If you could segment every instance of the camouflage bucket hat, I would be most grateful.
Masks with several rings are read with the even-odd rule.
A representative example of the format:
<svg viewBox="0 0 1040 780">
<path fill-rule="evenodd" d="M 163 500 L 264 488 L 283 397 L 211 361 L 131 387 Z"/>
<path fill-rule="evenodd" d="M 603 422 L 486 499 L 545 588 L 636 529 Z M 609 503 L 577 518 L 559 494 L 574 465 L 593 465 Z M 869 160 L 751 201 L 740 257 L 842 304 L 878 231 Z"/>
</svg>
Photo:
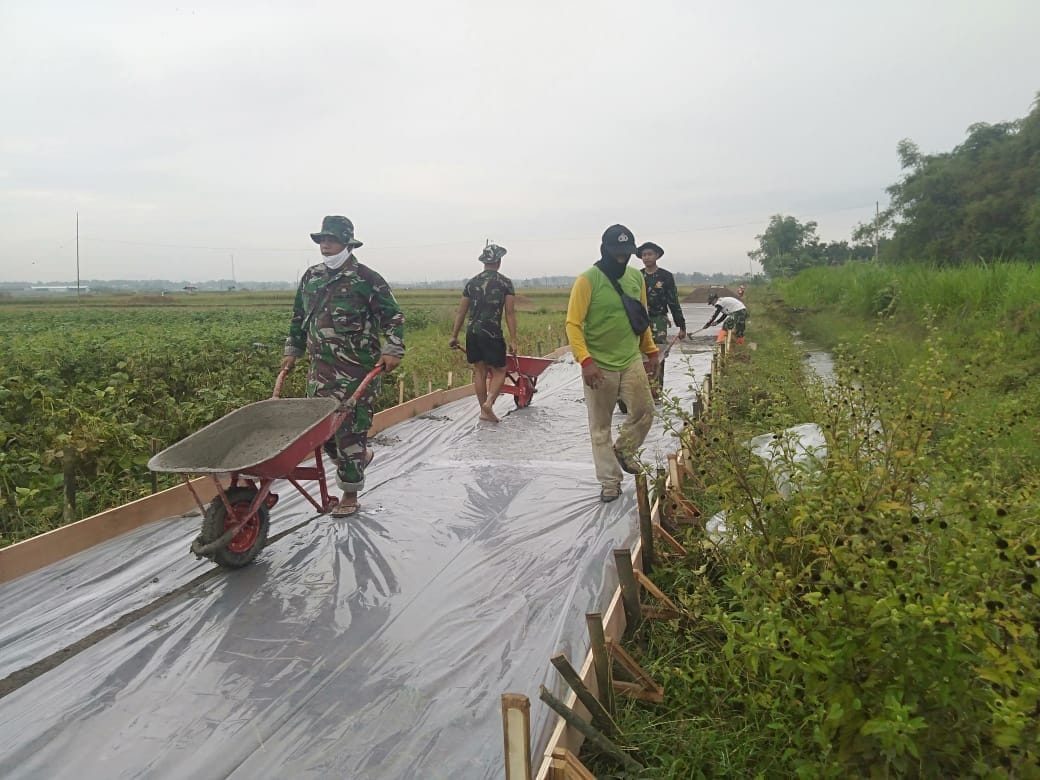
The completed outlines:
<svg viewBox="0 0 1040 780">
<path fill-rule="evenodd" d="M 325 216 L 322 222 L 321 231 L 309 234 L 315 243 L 320 243 L 324 236 L 332 237 L 346 246 L 353 248 L 361 247 L 363 243 L 354 239 L 354 227 L 351 221 L 343 216 Z"/>
<path fill-rule="evenodd" d="M 491 264 L 500 262 L 502 258 L 507 252 L 505 248 L 495 244 L 489 243 L 484 249 L 479 257 L 479 261 L 485 264 Z"/>
</svg>

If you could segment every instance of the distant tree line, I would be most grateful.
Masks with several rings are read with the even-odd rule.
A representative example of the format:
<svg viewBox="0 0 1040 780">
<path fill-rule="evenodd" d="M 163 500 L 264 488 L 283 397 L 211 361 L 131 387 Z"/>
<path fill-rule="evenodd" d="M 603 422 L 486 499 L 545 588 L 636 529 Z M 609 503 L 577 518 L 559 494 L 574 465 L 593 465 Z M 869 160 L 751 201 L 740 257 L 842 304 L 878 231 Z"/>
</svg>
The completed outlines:
<svg viewBox="0 0 1040 780">
<path fill-rule="evenodd" d="M 911 139 L 904 139 L 896 146 L 904 176 L 887 189 L 891 201 L 875 220 L 857 225 L 850 241 L 823 243 L 816 237 L 816 222 L 801 223 L 792 216 L 774 215 L 763 233 L 755 237 L 759 246 L 747 254 L 771 276 L 790 275 L 807 267 L 874 258 L 876 249 L 879 258 L 891 262 L 924 262 L 948 267 L 986 260 L 1040 259 L 1040 92 L 1029 114 L 1022 119 L 994 124 L 976 123 L 968 127 L 966 140 L 949 152 L 925 155 Z"/>
</svg>

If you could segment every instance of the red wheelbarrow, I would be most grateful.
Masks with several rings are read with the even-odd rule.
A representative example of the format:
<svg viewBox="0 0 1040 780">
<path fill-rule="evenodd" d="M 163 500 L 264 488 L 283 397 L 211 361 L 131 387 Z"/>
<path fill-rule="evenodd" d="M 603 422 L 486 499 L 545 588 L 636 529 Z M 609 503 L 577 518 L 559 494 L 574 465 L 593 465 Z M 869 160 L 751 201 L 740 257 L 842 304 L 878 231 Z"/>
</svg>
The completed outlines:
<svg viewBox="0 0 1040 780">
<path fill-rule="evenodd" d="M 378 366 L 366 376 L 352 396 L 343 402 L 333 398 L 278 398 L 287 371 L 280 371 L 272 399 L 252 403 L 232 412 L 153 456 L 147 466 L 155 472 L 180 474 L 204 516 L 201 532 L 191 545 L 191 552 L 229 568 L 239 568 L 250 564 L 267 542 L 270 509 L 278 502 L 278 495 L 270 491 L 275 480 L 285 479 L 321 513 L 329 512 L 339 501 L 329 493 L 323 460 L 323 446 L 354 410 L 358 399 L 383 366 Z M 192 475 L 209 475 L 217 488 L 217 496 L 205 507 L 191 483 Z M 317 480 L 321 503 L 301 485 L 301 480 Z M 225 488 L 218 477 L 229 474 L 230 484 Z M 313 465 L 300 465 L 313 454 Z"/>
<path fill-rule="evenodd" d="M 506 375 L 511 384 L 505 384 L 501 392 L 513 395 L 516 407 L 523 408 L 529 406 L 536 390 L 537 379 L 555 360 L 530 356 L 508 355 L 506 359 Z"/>
</svg>

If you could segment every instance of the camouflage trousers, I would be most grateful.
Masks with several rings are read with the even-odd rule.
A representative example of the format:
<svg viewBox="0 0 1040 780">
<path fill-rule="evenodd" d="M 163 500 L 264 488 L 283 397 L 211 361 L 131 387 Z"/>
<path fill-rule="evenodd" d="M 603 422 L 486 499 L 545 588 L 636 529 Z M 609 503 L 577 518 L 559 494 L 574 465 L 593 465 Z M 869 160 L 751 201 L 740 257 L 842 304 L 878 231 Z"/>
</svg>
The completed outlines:
<svg viewBox="0 0 1040 780">
<path fill-rule="evenodd" d="M 667 344 L 668 338 L 667 334 L 669 321 L 667 315 L 650 315 L 651 333 L 655 344 L 661 346 L 663 356 L 663 346 Z M 649 375 L 652 395 L 655 400 L 659 399 L 663 386 L 665 361 L 663 357 L 659 360 L 656 373 Z"/>
<path fill-rule="evenodd" d="M 330 439 L 325 443 L 325 451 L 337 466 L 336 476 L 339 487 L 346 492 L 359 492 L 364 486 L 368 432 L 372 425 L 374 400 L 379 391 L 381 377 L 377 376 L 368 386 L 365 392 L 357 402 L 353 414 L 348 416 Z M 354 393 L 369 370 L 357 365 L 335 365 L 313 360 L 307 378 L 307 397 L 332 397 L 343 402 Z"/>
<path fill-rule="evenodd" d="M 736 338 L 743 338 L 745 333 L 746 322 L 748 318 L 748 313 L 746 309 L 742 309 L 727 315 L 722 328 L 727 331 L 733 331 Z"/>
</svg>

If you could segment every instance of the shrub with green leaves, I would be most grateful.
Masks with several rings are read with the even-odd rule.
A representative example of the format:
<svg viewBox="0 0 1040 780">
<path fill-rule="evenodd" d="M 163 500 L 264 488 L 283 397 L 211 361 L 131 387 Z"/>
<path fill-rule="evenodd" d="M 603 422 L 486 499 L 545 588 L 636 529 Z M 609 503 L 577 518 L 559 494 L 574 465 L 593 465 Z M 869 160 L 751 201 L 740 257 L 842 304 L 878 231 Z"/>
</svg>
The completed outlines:
<svg viewBox="0 0 1040 780">
<path fill-rule="evenodd" d="M 798 349 L 756 314 L 757 351 L 750 363 L 731 360 L 694 450 L 699 474 L 689 496 L 706 510 L 726 509 L 727 541 L 716 545 L 697 533 L 687 535 L 690 559 L 655 569 L 654 578 L 686 611 L 683 621 L 647 625 L 643 661 L 667 691 L 664 705 L 627 704 L 620 718 L 626 742 L 637 749 L 654 777 L 1040 776 L 1040 603 L 1038 597 L 1040 478 L 1035 470 L 1006 468 L 1001 452 L 1017 434 L 1036 435 L 1036 417 L 1019 399 L 1007 399 L 1000 414 L 977 414 L 976 403 L 988 403 L 984 373 L 964 364 L 961 343 L 950 344 L 938 328 L 922 320 L 918 355 L 893 367 L 887 325 L 838 352 L 838 373 L 831 384 L 805 377 Z M 807 421 L 817 421 L 827 438 L 827 456 L 808 464 L 794 461 L 792 446 L 780 447 L 781 463 L 771 466 L 749 452 L 745 442 L 753 435 Z M 776 490 L 777 465 L 794 474 L 799 486 L 785 498 Z M 609 763 L 601 764 L 600 777 L 612 777 Z"/>
</svg>

